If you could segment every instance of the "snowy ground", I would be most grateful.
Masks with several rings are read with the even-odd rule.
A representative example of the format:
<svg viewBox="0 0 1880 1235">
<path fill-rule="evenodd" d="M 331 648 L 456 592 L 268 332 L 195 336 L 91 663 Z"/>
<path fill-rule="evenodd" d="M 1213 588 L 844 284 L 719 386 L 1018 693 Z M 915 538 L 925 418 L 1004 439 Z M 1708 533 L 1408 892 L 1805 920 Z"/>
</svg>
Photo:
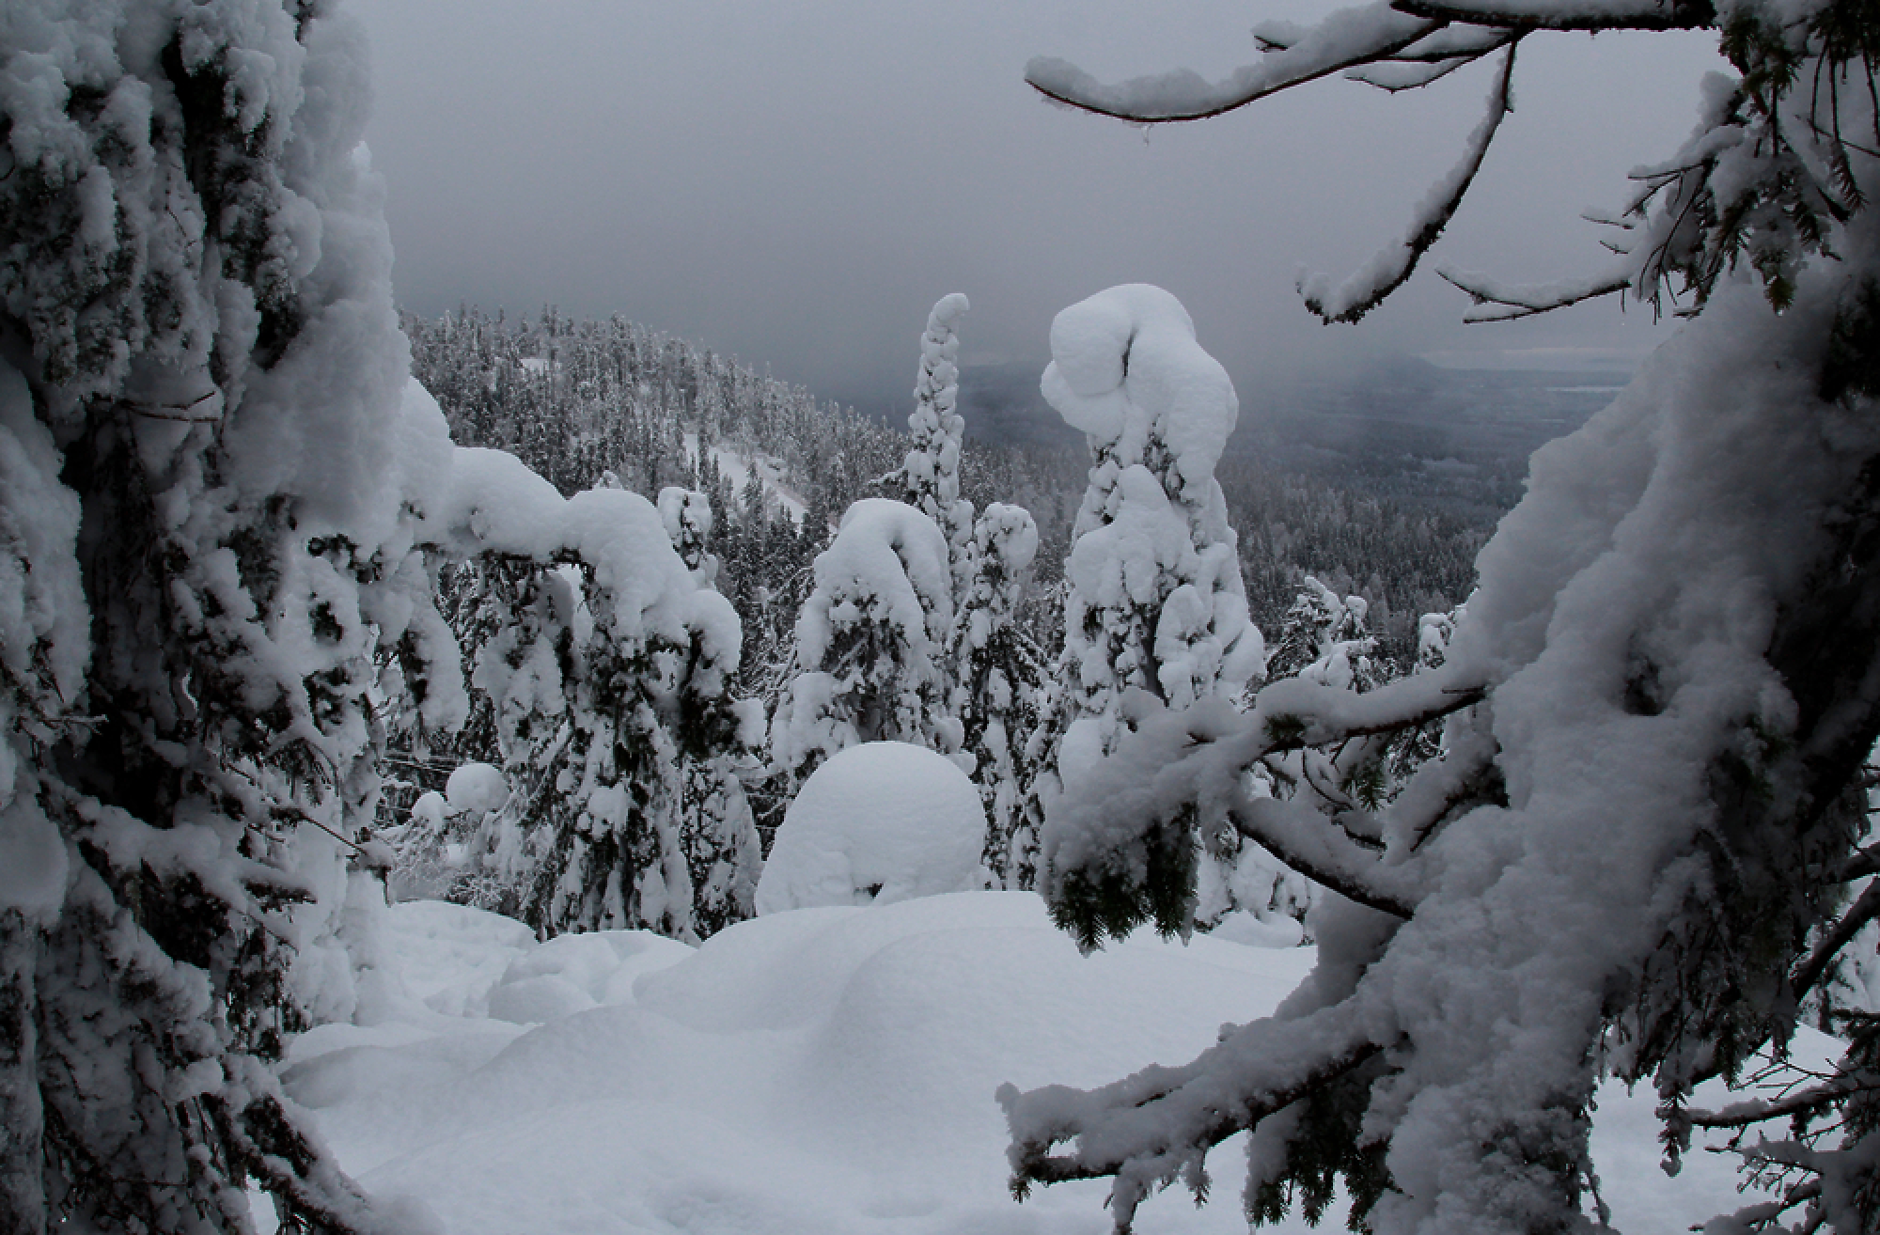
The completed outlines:
<svg viewBox="0 0 1880 1235">
<path fill-rule="evenodd" d="M 1310 950 L 1261 948 L 1199 936 L 1189 947 L 1145 937 L 1081 958 L 1029 893 L 963 893 L 877 907 L 802 909 L 739 924 L 695 950 L 639 931 L 565 937 L 537 946 L 525 927 L 487 913 L 431 901 L 396 905 L 386 916 L 387 982 L 375 1026 L 326 1025 L 295 1041 L 285 1075 L 290 1092 L 309 1108 L 344 1166 L 379 1197 L 421 1201 L 452 1235 L 588 1235 L 680 1231 L 703 1235 L 1048 1235 L 1107 1232 L 1100 1182 L 1048 1189 L 1019 1206 L 1006 1196 L 1003 1119 L 991 1096 L 999 1082 L 1100 1084 L 1153 1060 L 1180 1063 L 1212 1041 L 1220 1024 L 1268 1011 L 1310 967 Z M 1597 1158 L 1618 1227 L 1636 1235 L 1676 1231 L 1739 1202 L 1727 1161 L 1695 1153 L 1676 1181 L 1660 1174 L 1649 1096 L 1611 1087 L 1601 1095 Z M 1215 1151 L 1216 1199 L 1199 1211 L 1178 1191 L 1148 1203 L 1137 1222 L 1144 1235 L 1245 1232 L 1238 1204 L 1241 1157 L 1236 1140 Z"/>
</svg>

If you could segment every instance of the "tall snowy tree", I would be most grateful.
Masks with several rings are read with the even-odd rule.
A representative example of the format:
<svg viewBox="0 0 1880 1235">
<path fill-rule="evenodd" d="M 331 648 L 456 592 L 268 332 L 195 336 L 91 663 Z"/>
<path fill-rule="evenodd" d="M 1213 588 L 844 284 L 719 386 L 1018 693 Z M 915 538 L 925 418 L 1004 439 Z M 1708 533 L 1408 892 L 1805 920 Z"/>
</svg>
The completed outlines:
<svg viewBox="0 0 1880 1235">
<path fill-rule="evenodd" d="M 815 588 L 804 605 L 796 627 L 796 672 L 785 691 L 771 723 L 771 756 L 788 780 L 797 786 L 828 757 L 859 742 L 899 740 L 950 754 L 960 747 L 959 724 L 948 715 L 949 684 L 944 655 L 953 619 L 950 568 L 946 541 L 931 518 L 902 502 L 875 498 L 858 501 L 845 514 L 834 543 L 814 560 Z"/>
<path fill-rule="evenodd" d="M 410 622 L 426 587 L 415 525 L 423 471 L 450 443 L 400 416 L 408 356 L 389 300 L 390 249 L 360 142 L 367 77 L 358 27 L 321 4 L 66 4 L 21 0 L 0 16 L 0 392 L 0 707 L 7 721 L 0 766 L 0 1230 L 247 1232 L 250 1184 L 269 1192 L 285 1227 L 334 1233 L 394 1229 L 331 1164 L 271 1075 L 286 1030 L 350 1007 L 340 921 L 348 857 L 377 800 L 376 650 L 417 630 L 404 673 L 449 695 L 455 656 Z"/>
<path fill-rule="evenodd" d="M 1017 619 L 1025 582 L 1039 545 L 1036 524 L 1024 508 L 991 502 L 975 522 L 969 554 L 970 583 L 955 621 L 948 658 L 955 674 L 952 711 L 962 726 L 962 748 L 975 759 L 974 780 L 988 819 L 984 864 L 998 888 L 1030 888 L 1035 880 L 1036 839 L 1024 825 L 1023 794 L 1032 778 L 1025 748 L 1037 722 L 1044 695 L 1045 655 Z"/>
<path fill-rule="evenodd" d="M 913 443 L 900 470 L 887 478 L 901 487 L 904 500 L 932 518 L 947 540 L 957 602 L 969 583 L 968 545 L 973 535 L 973 506 L 961 498 L 959 469 L 965 422 L 957 411 L 958 381 L 956 324 L 969 308 L 968 298 L 959 292 L 942 297 L 932 308 L 921 342 L 921 357 L 914 396 L 917 404 L 907 420 Z"/>
<path fill-rule="evenodd" d="M 741 729 L 726 741 L 723 734 L 704 757 L 692 753 L 681 757 L 682 784 L 680 838 L 693 890 L 693 929 L 703 938 L 754 913 L 754 897 L 763 862 L 761 841 L 739 772 L 741 767 L 756 763 L 746 751 L 760 743 L 764 724 L 761 702 L 747 701 L 740 704 Z M 658 506 L 667 535 L 700 589 L 711 590 L 717 574 L 718 560 L 704 550 L 713 528 L 711 505 L 705 493 L 669 486 L 660 492 Z M 730 749 L 734 740 L 742 749 Z"/>
<path fill-rule="evenodd" d="M 1045 397 L 1066 421 L 1085 433 L 1093 460 L 1065 571 L 1064 644 L 1049 708 L 1032 740 L 1037 767 L 1028 807 L 1035 820 L 1049 814 L 1062 786 L 1078 780 L 1130 730 L 1140 699 L 1179 709 L 1205 699 L 1235 698 L 1265 663 L 1261 632 L 1249 622 L 1233 534 L 1213 471 L 1238 415 L 1237 399 L 1225 371 L 1197 344 L 1189 315 L 1171 294 L 1145 284 L 1111 288 L 1059 313 L 1051 329 L 1053 358 L 1041 381 Z"/>
<path fill-rule="evenodd" d="M 1314 27 L 1261 27 L 1262 60 L 1215 86 L 1187 73 L 1106 88 L 1059 61 L 1031 65 L 1034 85 L 1072 104 L 1148 122 L 1208 116 L 1336 71 L 1393 89 L 1424 84 L 1482 57 L 1500 56 L 1486 118 L 1400 242 L 1346 282 L 1306 281 L 1307 304 L 1329 319 L 1355 319 L 1407 278 L 1456 208 L 1508 104 L 1515 45 L 1547 31 L 1715 27 L 1738 76 L 1707 83 L 1700 126 L 1684 150 L 1645 173 L 1616 243 L 1622 260 L 1586 278 L 1531 291 L 1452 274 L 1492 315 L 1515 316 L 1604 292 L 1686 296 L 1695 317 L 1586 428 L 1537 452 L 1526 495 L 1479 557 L 1480 581 L 1439 667 L 1361 695 L 1295 679 L 1266 686 L 1246 716 L 1212 704 L 1151 718 L 1070 791 L 1045 840 L 1054 909 L 1088 945 L 1147 921 L 1185 928 L 1193 828 L 1232 827 L 1339 893 L 1321 912 L 1319 968 L 1271 1018 L 1232 1028 L 1195 1060 L 1089 1091 L 1005 1089 L 1015 1186 L 1107 1175 L 1119 1227 L 1154 1188 L 1181 1179 L 1200 1191 L 1208 1148 L 1249 1128 L 1247 1213 L 1268 1222 L 1297 1202 L 1316 1217 L 1344 1185 L 1360 1221 L 1379 1233 L 1603 1230 L 1589 1141 L 1594 1080 L 1604 1072 L 1655 1086 L 1673 1159 L 1699 1126 L 1748 1132 L 1736 1142 L 1769 1197 L 1708 1229 L 1867 1232 L 1880 1227 L 1880 1133 L 1871 1024 L 1854 1024 L 1839 1068 L 1713 1113 L 1688 1108 L 1692 1087 L 1707 1078 L 1740 1079 L 1756 1051 L 1780 1051 L 1835 958 L 1880 909 L 1880 896 L 1846 890 L 1880 866 L 1865 834 L 1864 765 L 1880 723 L 1880 246 L 1868 200 L 1880 190 L 1879 23 L 1866 2 L 1587 5 L 1554 0 L 1510 8 L 1400 0 L 1339 13 Z M 1322 809 L 1250 795 L 1244 773 L 1268 754 L 1413 727 L 1448 716 L 1444 752 L 1382 809 Z"/>
</svg>

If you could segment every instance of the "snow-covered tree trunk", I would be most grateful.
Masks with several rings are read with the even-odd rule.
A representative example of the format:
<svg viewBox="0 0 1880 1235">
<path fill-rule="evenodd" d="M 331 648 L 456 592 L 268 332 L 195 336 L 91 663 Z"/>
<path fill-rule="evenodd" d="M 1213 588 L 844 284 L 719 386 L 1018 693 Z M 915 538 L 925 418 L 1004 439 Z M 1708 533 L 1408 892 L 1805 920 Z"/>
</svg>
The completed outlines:
<svg viewBox="0 0 1880 1235">
<path fill-rule="evenodd" d="M 247 1230 L 247 1185 L 271 1191 L 284 1221 L 340 1232 L 390 1228 L 306 1135 L 267 1069 L 287 1031 L 310 1015 L 346 1015 L 355 996 L 322 959 L 362 943 L 346 937 L 347 857 L 377 858 L 356 840 L 378 797 L 375 647 L 405 633 L 423 472 L 449 444 L 400 418 L 408 355 L 390 303 L 390 249 L 360 142 L 366 77 L 358 28 L 329 9 L 242 0 L 220 6 L 25 3 L 1 11 L 0 277 L 0 560 L 7 734 L 0 786 L 0 977 L 20 998 L 3 1034 L 5 1229 L 32 1235 L 59 1226 L 165 1232 Z"/>
</svg>

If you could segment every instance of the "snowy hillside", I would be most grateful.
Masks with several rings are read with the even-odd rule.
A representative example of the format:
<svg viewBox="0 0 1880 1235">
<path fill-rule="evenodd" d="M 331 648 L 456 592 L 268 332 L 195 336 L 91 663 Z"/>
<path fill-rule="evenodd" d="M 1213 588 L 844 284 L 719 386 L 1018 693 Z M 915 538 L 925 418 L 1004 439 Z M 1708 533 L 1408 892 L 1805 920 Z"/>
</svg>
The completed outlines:
<svg viewBox="0 0 1880 1235">
<path fill-rule="evenodd" d="M 793 523 L 801 523 L 807 511 L 806 501 L 784 482 L 782 462 L 764 454 L 743 452 L 719 442 L 708 447 L 706 453 L 732 491 L 743 492 L 755 474 L 767 499 L 788 515 Z M 703 467 L 698 434 L 694 432 L 682 435 L 685 455 L 695 468 Z"/>
<path fill-rule="evenodd" d="M 797 910 L 737 924 L 696 950 L 640 931 L 567 936 L 539 946 L 512 920 L 434 901 L 397 905 L 386 913 L 382 1002 L 371 1026 L 325 1025 L 295 1041 L 284 1077 L 349 1171 L 378 1196 L 419 1201 L 450 1235 L 620 1235 L 651 1232 L 855 1235 L 1095 1235 L 1108 1229 L 1103 1182 L 1049 1188 L 1019 1206 L 1006 1195 L 1005 1128 L 992 1092 L 1001 1082 L 1099 1084 L 1151 1059 L 1183 1060 L 1211 1042 L 1219 1025 L 1268 1012 L 1310 969 L 1309 949 L 1269 950 L 1199 936 L 1188 947 L 1142 935 L 1085 959 L 1047 919 L 1041 901 L 1025 893 L 965 893 L 876 907 Z M 1632 1232 L 1678 1231 L 1736 1202 L 1731 1163 L 1695 1153 L 1675 1181 L 1659 1173 L 1650 1095 L 1602 1090 L 1595 1153 L 1618 1226 Z M 1234 1187 L 1242 1137 L 1214 1157 L 1225 1186 L 1199 1211 L 1178 1191 L 1145 1206 L 1139 1228 L 1160 1235 L 1245 1232 Z"/>
</svg>

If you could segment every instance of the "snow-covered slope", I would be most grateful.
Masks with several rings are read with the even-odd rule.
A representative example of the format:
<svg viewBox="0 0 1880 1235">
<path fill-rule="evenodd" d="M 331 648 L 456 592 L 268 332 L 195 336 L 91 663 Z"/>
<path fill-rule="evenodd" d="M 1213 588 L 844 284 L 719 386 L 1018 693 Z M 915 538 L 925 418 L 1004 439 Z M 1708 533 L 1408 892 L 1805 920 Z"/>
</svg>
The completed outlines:
<svg viewBox="0 0 1880 1235">
<path fill-rule="evenodd" d="M 754 472 L 768 497 L 796 523 L 800 524 L 807 511 L 807 502 L 783 482 L 783 466 L 776 459 L 760 454 L 749 456 L 722 443 L 708 447 L 709 455 L 735 494 L 742 492 Z M 687 432 L 682 438 L 686 455 L 696 464 L 701 461 L 698 433 Z"/>
<path fill-rule="evenodd" d="M 1199 936 L 1187 947 L 1142 936 L 1085 959 L 1049 922 L 1038 898 L 1025 893 L 964 893 L 875 907 L 794 910 L 735 925 L 695 950 L 636 931 L 574 936 L 537 946 L 516 923 L 474 910 L 421 901 L 389 910 L 379 1024 L 321 1027 L 295 1042 L 286 1079 L 349 1170 L 380 1197 L 407 1196 L 429 1208 L 451 1235 L 606 1235 L 681 1231 L 704 1235 L 1098 1235 L 1108 1229 L 1103 1182 L 1053 1188 L 1018 1206 L 1006 1196 L 1005 1129 L 991 1093 L 1000 1082 L 1098 1084 L 1147 1059 L 1184 1060 L 1212 1041 L 1220 1023 L 1267 1012 L 1311 966 L 1309 949 L 1260 949 Z M 1676 1181 L 1659 1174 L 1650 1098 L 1603 1091 L 1596 1151 L 1618 1227 L 1636 1233 L 1677 1231 L 1735 1201 L 1733 1173 L 1721 1158 L 1694 1153 Z M 1149 1233 L 1241 1235 L 1246 1229 L 1231 1182 L 1202 1210 L 1175 1192 L 1145 1206 L 1137 1226 Z M 1238 1138 L 1217 1150 L 1217 1171 L 1232 1181 L 1240 1154 Z"/>
</svg>

